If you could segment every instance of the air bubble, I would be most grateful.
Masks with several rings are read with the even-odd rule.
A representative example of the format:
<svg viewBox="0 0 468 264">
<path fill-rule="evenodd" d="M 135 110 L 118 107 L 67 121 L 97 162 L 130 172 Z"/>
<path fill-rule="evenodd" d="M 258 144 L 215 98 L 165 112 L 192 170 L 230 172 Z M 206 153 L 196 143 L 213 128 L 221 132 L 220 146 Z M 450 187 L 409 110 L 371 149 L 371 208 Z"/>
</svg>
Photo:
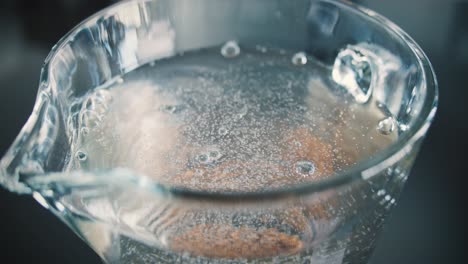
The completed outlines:
<svg viewBox="0 0 468 264">
<path fill-rule="evenodd" d="M 307 64 L 307 60 L 308 61 L 306 53 L 302 52 L 301 52 L 294 54 L 294 56 L 292 58 L 292 62 L 294 65 L 301 66 Z"/>
<path fill-rule="evenodd" d="M 379 190 L 377 193 L 378 196 L 382 196 L 385 195 L 386 191 L 385 193 L 385 190 L 381 189 L 383 190 Z"/>
<path fill-rule="evenodd" d="M 116 81 L 118 84 L 122 84 L 124 81 L 122 77 L 120 77 L 116 79 Z"/>
<path fill-rule="evenodd" d="M 390 195 L 386 195 L 385 198 L 386 201 L 390 201 L 392 199 Z"/>
<path fill-rule="evenodd" d="M 237 42 L 233 41 L 228 41 L 226 44 L 225 43 L 221 49 L 221 54 L 226 58 L 233 58 L 237 57 L 240 53 L 240 48 Z"/>
<path fill-rule="evenodd" d="M 199 162 L 205 164 L 203 163 L 208 163 L 209 159 L 209 157 L 205 154 L 200 154 L 197 158 L 197 159 Z"/>
<path fill-rule="evenodd" d="M 172 105 L 163 105 L 165 106 L 161 106 L 160 109 L 161 111 L 172 114 L 176 112 L 177 108 L 176 106 Z"/>
<path fill-rule="evenodd" d="M 209 157 L 213 159 L 218 159 L 220 157 L 220 153 L 217 151 L 212 151 L 209 153 Z"/>
<path fill-rule="evenodd" d="M 247 106 L 245 106 L 241 108 L 237 114 L 238 119 L 240 119 L 244 118 L 247 114 L 249 110 Z"/>
<path fill-rule="evenodd" d="M 202 176 L 203 174 L 203 170 L 197 169 L 195 171 L 195 175 Z"/>
<path fill-rule="evenodd" d="M 82 151 L 77 151 L 76 154 L 76 158 L 81 162 L 83 162 L 87 160 L 87 158 L 88 158 L 86 153 Z"/>
<path fill-rule="evenodd" d="M 222 127 L 218 129 L 218 133 L 220 136 L 224 136 L 228 134 L 228 130 L 226 128 Z"/>
<path fill-rule="evenodd" d="M 309 176 L 314 174 L 315 172 L 315 165 L 313 162 L 307 161 L 300 161 L 296 163 L 295 169 L 296 173 L 297 173 L 303 176 Z"/>
<path fill-rule="evenodd" d="M 89 128 L 85 127 L 81 128 L 81 133 L 83 136 L 87 136 L 89 133 Z"/>
<path fill-rule="evenodd" d="M 393 117 L 388 117 L 380 121 L 379 122 L 377 128 L 377 129 L 381 134 L 386 135 L 390 135 L 395 129 L 395 122 Z"/>
</svg>

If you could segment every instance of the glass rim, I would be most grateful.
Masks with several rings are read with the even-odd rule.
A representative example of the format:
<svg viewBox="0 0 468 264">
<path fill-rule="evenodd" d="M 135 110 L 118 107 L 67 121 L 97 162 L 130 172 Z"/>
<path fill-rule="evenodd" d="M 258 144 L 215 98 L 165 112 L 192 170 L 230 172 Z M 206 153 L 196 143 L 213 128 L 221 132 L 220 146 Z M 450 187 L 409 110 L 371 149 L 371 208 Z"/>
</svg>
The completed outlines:
<svg viewBox="0 0 468 264">
<path fill-rule="evenodd" d="M 279 188 L 248 192 L 219 192 L 201 191 L 182 188 L 169 188 L 151 180 L 153 188 L 175 196 L 181 197 L 222 200 L 267 199 L 287 197 L 293 195 L 301 195 L 325 191 L 362 180 L 366 180 L 392 165 L 412 149 L 413 144 L 425 135 L 436 114 L 438 102 L 438 84 L 433 67 L 428 58 L 419 45 L 402 29 L 387 18 L 372 10 L 354 3 L 340 0 L 319 0 L 323 2 L 327 2 L 366 17 L 372 22 L 384 28 L 389 32 L 404 42 L 414 54 L 422 71 L 426 94 L 421 110 L 413 125 L 395 142 L 373 155 L 344 170 L 329 177 L 312 182 L 292 185 Z M 104 16 L 113 10 L 126 5 L 148 2 L 156 0 L 127 0 L 110 5 L 84 20 L 72 29 L 60 39 L 46 58 L 41 71 L 41 82 L 44 82 L 42 76 L 49 71 L 49 64 L 61 48 L 71 41 L 73 34 L 91 25 L 96 19 Z"/>
</svg>

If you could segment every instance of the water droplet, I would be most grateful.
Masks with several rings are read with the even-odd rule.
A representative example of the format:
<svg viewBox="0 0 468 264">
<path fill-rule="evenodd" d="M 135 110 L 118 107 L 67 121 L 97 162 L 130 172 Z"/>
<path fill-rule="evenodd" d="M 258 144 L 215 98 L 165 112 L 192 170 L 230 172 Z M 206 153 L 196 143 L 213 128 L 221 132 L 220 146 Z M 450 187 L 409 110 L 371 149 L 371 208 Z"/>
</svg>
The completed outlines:
<svg viewBox="0 0 468 264">
<path fill-rule="evenodd" d="M 377 128 L 377 129 L 381 134 L 386 135 L 390 135 L 395 129 L 395 122 L 393 117 L 388 117 L 380 121 L 379 122 Z"/>
<path fill-rule="evenodd" d="M 379 190 L 377 193 L 378 196 L 382 196 L 385 195 L 386 191 L 385 193 L 385 190 L 381 189 L 383 190 Z"/>
<path fill-rule="evenodd" d="M 222 127 L 221 126 L 218 130 L 218 134 L 221 136 L 224 136 L 228 134 L 228 130 L 226 128 Z"/>
<path fill-rule="evenodd" d="M 116 79 L 116 83 L 121 84 L 125 81 L 122 79 L 124 78 L 120 77 Z"/>
<path fill-rule="evenodd" d="M 292 58 L 292 62 L 294 65 L 301 66 L 307 64 L 307 60 L 308 61 L 306 53 L 302 52 L 299 52 L 299 53 L 294 54 Z"/>
<path fill-rule="evenodd" d="M 89 133 L 89 128 L 85 127 L 81 128 L 81 133 L 83 136 L 87 136 Z"/>
<path fill-rule="evenodd" d="M 87 160 L 87 154 L 85 152 L 81 151 L 77 151 L 76 153 L 76 157 L 79 161 L 83 162 Z"/>
<path fill-rule="evenodd" d="M 406 114 L 411 114 L 411 113 L 413 110 L 413 105 L 416 99 L 417 94 L 416 90 L 417 92 L 416 86 L 412 91 L 410 100 L 408 101 L 407 105 Z"/>
<path fill-rule="evenodd" d="M 240 53 L 240 48 L 237 42 L 233 41 L 228 41 L 226 44 L 225 43 L 221 49 L 221 54 L 226 58 L 233 58 L 237 57 Z"/>
<path fill-rule="evenodd" d="M 387 175 L 393 175 L 393 171 L 394 171 L 392 167 L 389 167 L 389 169 L 388 167 L 386 171 Z"/>
<path fill-rule="evenodd" d="M 295 169 L 296 173 L 297 173 L 303 176 L 309 176 L 314 174 L 315 172 L 315 164 L 309 161 L 300 161 L 296 163 Z"/>
<path fill-rule="evenodd" d="M 160 110 L 165 112 L 168 113 L 172 114 L 176 112 L 177 108 L 176 106 L 172 105 L 164 105 L 160 107 Z"/>
<path fill-rule="evenodd" d="M 59 212 L 63 212 L 65 209 L 64 205 L 61 203 L 56 201 L 55 204 L 55 206 Z"/>
<path fill-rule="evenodd" d="M 400 125 L 399 123 L 399 127 L 402 132 L 404 132 L 408 130 L 409 130 L 409 126 L 406 124 L 401 123 Z"/>
<path fill-rule="evenodd" d="M 388 105 L 386 105 L 382 103 L 379 102 L 378 101 L 377 106 L 380 110 L 385 116 L 392 116 L 392 113 L 387 106 Z"/>
<path fill-rule="evenodd" d="M 390 201 L 392 199 L 390 195 L 386 195 L 385 198 L 386 201 Z"/>
<path fill-rule="evenodd" d="M 40 203 L 43 207 L 47 209 L 49 208 L 49 204 L 47 202 L 41 194 L 37 192 L 33 192 L 32 196 L 33 196 L 34 199 Z"/>
</svg>

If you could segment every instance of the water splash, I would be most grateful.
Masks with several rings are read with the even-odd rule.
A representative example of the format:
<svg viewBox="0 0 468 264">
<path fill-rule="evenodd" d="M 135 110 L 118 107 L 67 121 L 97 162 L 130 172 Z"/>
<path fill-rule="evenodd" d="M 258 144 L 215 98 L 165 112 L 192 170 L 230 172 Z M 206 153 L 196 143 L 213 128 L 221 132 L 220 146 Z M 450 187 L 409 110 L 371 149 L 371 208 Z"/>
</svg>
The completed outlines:
<svg viewBox="0 0 468 264">
<path fill-rule="evenodd" d="M 386 117 L 386 118 L 378 122 L 377 129 L 381 134 L 385 135 L 389 135 L 393 133 L 395 129 L 395 121 L 393 117 Z"/>
<path fill-rule="evenodd" d="M 372 95 L 372 85 L 371 87 L 372 73 L 371 66 L 367 57 L 358 50 L 351 47 L 348 48 L 340 52 L 337 57 L 333 66 L 332 77 L 334 81 L 346 89 L 354 98 L 359 103 L 366 103 Z"/>
<path fill-rule="evenodd" d="M 349 45 L 338 53 L 334 63 L 332 73 L 332 77 L 335 82 L 347 90 L 350 95 L 352 95 L 357 103 L 362 104 L 367 103 L 372 97 L 378 101 L 388 102 L 387 97 L 390 90 L 397 93 L 402 90 L 397 87 L 400 83 L 395 80 L 395 73 L 399 72 L 403 67 L 401 59 L 396 56 L 389 51 L 375 44 L 364 43 L 360 43 L 355 45 Z M 393 112 L 401 106 L 397 103 L 386 105 Z"/>
</svg>

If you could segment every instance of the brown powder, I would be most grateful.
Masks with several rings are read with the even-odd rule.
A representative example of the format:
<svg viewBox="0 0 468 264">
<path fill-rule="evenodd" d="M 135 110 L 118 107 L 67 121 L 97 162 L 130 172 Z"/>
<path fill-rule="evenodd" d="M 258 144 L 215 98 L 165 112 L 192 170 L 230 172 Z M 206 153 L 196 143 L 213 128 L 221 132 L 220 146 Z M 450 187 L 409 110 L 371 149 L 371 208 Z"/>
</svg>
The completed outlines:
<svg viewBox="0 0 468 264">
<path fill-rule="evenodd" d="M 216 258 L 239 259 L 237 258 L 252 259 L 264 258 L 282 255 L 289 255 L 296 254 L 301 251 L 303 247 L 303 243 L 298 236 L 293 236 L 282 233 L 273 228 L 258 230 L 248 227 L 242 227 L 238 228 L 226 225 L 198 225 L 191 229 L 174 238 L 171 242 L 171 248 L 176 251 L 183 252 L 188 252 L 194 255 Z"/>
<path fill-rule="evenodd" d="M 327 211 L 329 201 L 314 201 L 313 204 L 298 205 L 282 210 L 274 210 L 265 215 L 265 220 L 260 216 L 254 216 L 260 225 L 268 226 L 272 218 L 294 230 L 296 234 L 301 234 L 301 238 L 297 235 L 291 235 L 274 228 L 259 229 L 247 225 L 239 227 L 228 224 L 199 224 L 181 232 L 169 239 L 170 248 L 176 252 L 187 252 L 195 256 L 200 256 L 212 258 L 237 259 L 259 259 L 283 255 L 292 255 L 301 252 L 306 244 L 313 240 L 322 231 L 311 227 L 315 220 L 326 219 L 330 216 Z M 304 179 L 300 179 L 289 169 L 279 166 L 268 165 L 271 171 L 276 171 L 280 174 L 273 174 L 262 184 L 271 184 L 267 186 L 281 187 L 274 184 L 291 184 L 317 180 L 334 174 L 333 161 L 333 147 L 315 136 L 307 129 L 300 128 L 285 136 L 281 145 L 285 146 L 280 152 L 283 160 L 291 164 L 304 160 L 313 162 L 316 167 L 315 173 Z M 232 187 L 225 190 L 246 191 L 243 175 L 239 173 L 239 168 L 246 168 L 253 172 L 263 169 L 262 164 L 231 161 L 227 161 L 212 167 L 199 167 L 180 174 L 173 178 L 173 183 L 183 185 L 189 183 L 198 185 L 188 187 L 195 187 L 199 189 L 208 189 L 214 184 Z M 291 175 L 291 177 L 284 177 L 284 175 Z"/>
</svg>

